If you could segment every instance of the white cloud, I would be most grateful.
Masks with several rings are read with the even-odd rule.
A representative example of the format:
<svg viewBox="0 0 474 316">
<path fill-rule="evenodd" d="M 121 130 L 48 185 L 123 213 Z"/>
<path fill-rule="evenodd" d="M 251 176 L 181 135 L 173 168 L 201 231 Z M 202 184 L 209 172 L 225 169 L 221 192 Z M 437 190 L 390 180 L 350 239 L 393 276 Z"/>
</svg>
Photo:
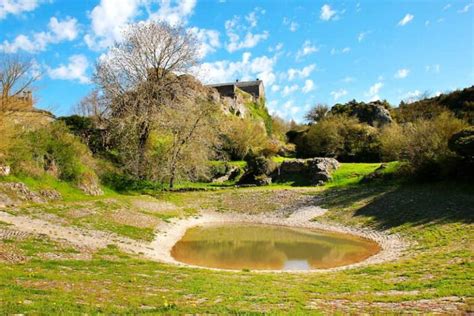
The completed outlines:
<svg viewBox="0 0 474 316">
<path fill-rule="evenodd" d="M 414 15 L 408 13 L 399 21 L 398 25 L 400 26 L 404 26 L 409 23 L 414 19 Z"/>
<path fill-rule="evenodd" d="M 229 40 L 225 48 L 231 53 L 241 49 L 250 48 L 254 47 L 260 42 L 267 39 L 269 36 L 269 31 L 264 31 L 260 33 L 254 33 L 253 30 L 257 25 L 259 16 L 265 14 L 265 10 L 259 8 L 255 8 L 252 12 L 248 14 L 245 18 L 247 22 L 246 24 L 241 22 L 240 16 L 235 16 L 231 19 L 226 21 L 225 24 L 226 33 Z"/>
<path fill-rule="evenodd" d="M 283 89 L 282 94 L 283 96 L 287 96 L 295 92 L 299 89 L 299 86 L 296 84 L 294 84 L 290 86 L 285 86 Z"/>
<path fill-rule="evenodd" d="M 60 21 L 55 17 L 51 17 L 49 24 L 49 28 L 54 35 L 55 40 L 60 41 L 64 40 L 71 41 L 75 39 L 78 35 L 78 31 L 77 20 L 73 18 L 68 18 L 64 21 Z"/>
<path fill-rule="evenodd" d="M 365 32 L 360 32 L 357 37 L 358 42 L 362 42 L 370 32 L 371 31 L 367 31 Z"/>
<path fill-rule="evenodd" d="M 351 50 L 351 48 L 349 47 L 345 47 L 341 49 L 332 48 L 330 52 L 332 56 L 333 55 L 340 54 L 345 54 L 350 52 Z"/>
<path fill-rule="evenodd" d="M 338 12 L 334 10 L 327 4 L 326 4 L 321 7 L 320 15 L 320 19 L 324 21 L 328 21 L 337 17 L 336 13 Z"/>
<path fill-rule="evenodd" d="M 276 76 L 273 71 L 273 68 L 276 62 L 276 57 L 271 58 L 265 55 L 251 59 L 251 52 L 246 52 L 242 54 L 242 59 L 239 61 L 233 61 L 225 60 L 203 63 L 193 69 L 197 77 L 202 81 L 208 83 L 216 83 L 240 80 L 254 80 L 258 78 L 262 80 L 266 86 L 271 86 L 275 81 Z"/>
<path fill-rule="evenodd" d="M 347 95 L 348 92 L 344 89 L 340 89 L 335 91 L 330 92 L 330 95 L 333 96 L 334 100 L 336 101 L 342 97 L 346 95 Z"/>
<path fill-rule="evenodd" d="M 408 103 L 414 102 L 415 101 L 419 99 L 419 97 L 423 94 L 418 90 L 413 90 L 415 91 L 411 91 L 405 94 L 401 99 Z"/>
<path fill-rule="evenodd" d="M 409 69 L 403 68 L 401 69 L 400 69 L 395 73 L 394 77 L 398 79 L 402 79 L 407 77 L 409 75 L 410 71 Z"/>
<path fill-rule="evenodd" d="M 89 64 L 87 58 L 83 55 L 73 55 L 69 57 L 69 63 L 66 65 L 62 64 L 57 68 L 48 68 L 48 73 L 51 78 L 54 79 L 68 80 L 77 81 L 82 84 L 86 84 L 90 83 L 90 80 L 86 74 Z"/>
<path fill-rule="evenodd" d="M 299 59 L 304 56 L 306 56 L 314 53 L 319 51 L 319 47 L 317 47 L 308 40 L 306 40 L 303 44 L 303 46 L 297 51 L 296 58 Z"/>
<path fill-rule="evenodd" d="M 379 95 L 378 94 L 380 90 L 383 86 L 383 83 L 381 82 L 376 82 L 378 83 L 373 84 L 365 94 L 368 99 L 368 101 L 375 101 L 380 99 Z"/>
<path fill-rule="evenodd" d="M 311 79 L 307 79 L 306 81 L 305 79 L 305 83 L 301 90 L 302 90 L 303 93 L 307 93 L 313 90 L 314 90 L 314 83 Z"/>
<path fill-rule="evenodd" d="M 215 30 L 207 29 L 201 29 L 197 27 L 193 27 L 188 30 L 197 38 L 198 44 L 198 50 L 199 58 L 203 58 L 207 55 L 214 52 L 221 46 L 219 38 L 219 32 Z"/>
<path fill-rule="evenodd" d="M 290 68 L 287 73 L 288 75 L 288 80 L 292 80 L 298 78 L 306 78 L 316 69 L 316 65 L 315 64 L 311 64 L 307 66 L 306 66 L 303 68 L 302 69 Z"/>
<path fill-rule="evenodd" d="M 443 11 L 448 9 L 453 5 L 450 4 L 448 4 L 443 7 Z"/>
<path fill-rule="evenodd" d="M 299 27 L 299 24 L 296 22 L 289 19 L 285 17 L 283 20 L 283 24 L 289 27 L 289 29 L 291 32 L 295 32 Z"/>
<path fill-rule="evenodd" d="M 35 53 L 46 50 L 46 49 L 49 44 L 55 44 L 64 41 L 72 41 L 77 37 L 78 33 L 77 20 L 74 18 L 68 17 L 64 20 L 60 21 L 56 17 L 52 17 L 48 25 L 48 32 L 36 32 L 29 36 L 22 34 L 18 35 L 11 43 L 7 40 L 0 44 L 0 51 L 8 53 L 15 53 L 21 50 L 31 53 Z"/>
<path fill-rule="evenodd" d="M 278 92 L 280 90 L 280 86 L 278 85 L 272 85 L 271 90 L 273 92 Z"/>
<path fill-rule="evenodd" d="M 277 52 L 281 51 L 284 45 L 281 42 L 279 43 L 278 44 L 274 46 L 270 46 L 268 49 L 269 52 Z"/>
<path fill-rule="evenodd" d="M 158 11 L 150 13 L 150 19 L 157 21 L 165 21 L 172 25 L 182 25 L 186 24 L 190 16 L 194 13 L 194 9 L 196 5 L 196 0 L 185 0 L 177 1 L 163 0 L 155 1 L 143 0 L 147 7 L 147 11 L 151 12 L 151 8 L 150 4 L 154 4 L 155 2 L 159 2 L 159 7 Z"/>
<path fill-rule="evenodd" d="M 116 0 L 101 0 L 99 4 L 94 7 L 89 16 L 91 20 L 91 30 L 85 35 L 84 40 L 90 49 L 101 50 L 110 46 L 116 41 L 120 41 L 125 27 L 130 23 L 134 22 L 137 17 L 145 11 L 147 15 L 145 20 L 158 21 L 164 21 L 172 25 L 186 25 L 189 18 L 194 12 L 194 8 L 196 4 L 196 0 L 184 0 L 180 1 L 172 0 L 121 0 L 119 6 Z"/>
<path fill-rule="evenodd" d="M 441 69 L 440 65 L 439 64 L 435 64 L 433 65 L 429 65 L 425 66 L 425 70 L 428 72 L 435 73 L 439 73 Z"/>
<path fill-rule="evenodd" d="M 38 0 L 0 0 L 0 20 L 4 19 L 10 14 L 14 15 L 18 15 L 24 12 L 30 12 L 36 9 L 39 5 L 40 1 Z"/>
<path fill-rule="evenodd" d="M 462 9 L 458 10 L 458 13 L 467 13 L 474 4 L 474 3 L 470 3 L 470 4 L 465 5 Z"/>
<path fill-rule="evenodd" d="M 123 0 L 118 6 L 116 0 L 101 0 L 99 4 L 93 9 L 89 15 L 91 22 L 91 31 L 83 38 L 90 49 L 100 50 L 110 46 L 116 41 L 120 40 L 122 36 L 122 32 L 124 27 L 135 18 L 139 11 L 140 0 Z"/>
<path fill-rule="evenodd" d="M 346 83 L 350 83 L 355 81 L 355 80 L 354 78 L 350 76 L 348 76 L 344 77 L 341 81 Z"/>
</svg>

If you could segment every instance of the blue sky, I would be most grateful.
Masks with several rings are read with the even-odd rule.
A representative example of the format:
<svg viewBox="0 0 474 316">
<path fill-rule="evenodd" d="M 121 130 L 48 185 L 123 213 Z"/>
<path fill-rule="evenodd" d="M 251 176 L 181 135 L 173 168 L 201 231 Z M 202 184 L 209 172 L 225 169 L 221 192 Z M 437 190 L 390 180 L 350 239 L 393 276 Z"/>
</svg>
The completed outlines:
<svg viewBox="0 0 474 316">
<path fill-rule="evenodd" d="M 193 71 L 201 80 L 209 83 L 260 78 L 264 80 L 267 96 L 267 105 L 272 113 L 300 121 L 309 107 L 316 103 L 334 104 L 354 99 L 365 101 L 385 98 L 394 105 L 405 99 L 413 98 L 425 92 L 435 95 L 443 92 L 474 85 L 474 4 L 473 0 L 445 1 L 317 1 L 185 0 L 181 1 L 161 0 L 0 0 L 0 52 L 25 54 L 34 58 L 36 70 L 43 73 L 34 90 L 38 107 L 51 110 L 57 115 L 71 114 L 75 105 L 94 87 L 91 80 L 95 62 L 114 41 L 120 40 L 121 30 L 129 23 L 145 20 L 165 20 L 172 24 L 181 23 L 201 40 L 200 53 L 203 63 Z"/>
</svg>

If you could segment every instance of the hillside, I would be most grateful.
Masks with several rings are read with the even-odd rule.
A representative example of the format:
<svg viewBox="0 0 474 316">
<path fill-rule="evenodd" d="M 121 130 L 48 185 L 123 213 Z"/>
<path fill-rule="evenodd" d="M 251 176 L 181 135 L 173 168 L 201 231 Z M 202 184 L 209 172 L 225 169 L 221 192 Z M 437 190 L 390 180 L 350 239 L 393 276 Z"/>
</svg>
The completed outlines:
<svg viewBox="0 0 474 316">
<path fill-rule="evenodd" d="M 430 118 L 434 115 L 444 110 L 448 110 L 454 113 L 457 118 L 464 119 L 470 124 L 474 124 L 474 86 L 472 86 L 467 88 L 440 95 L 432 98 L 428 98 L 407 104 L 402 102 L 398 108 L 394 110 L 399 120 L 403 122 L 409 121 L 413 121 L 414 119 L 419 117 Z"/>
</svg>

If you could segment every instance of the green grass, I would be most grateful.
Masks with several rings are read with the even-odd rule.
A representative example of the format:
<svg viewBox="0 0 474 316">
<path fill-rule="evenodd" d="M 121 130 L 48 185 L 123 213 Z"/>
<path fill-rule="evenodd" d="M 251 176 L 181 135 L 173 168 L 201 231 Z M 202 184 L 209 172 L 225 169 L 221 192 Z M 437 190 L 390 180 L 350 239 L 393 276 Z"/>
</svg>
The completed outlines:
<svg viewBox="0 0 474 316">
<path fill-rule="evenodd" d="M 335 171 L 332 174 L 333 179 L 325 186 L 330 187 L 335 187 L 351 185 L 356 184 L 365 176 L 373 172 L 382 165 L 379 163 L 341 163 L 341 166 Z M 382 170 L 384 174 L 390 174 L 396 172 L 400 164 L 397 162 L 391 162 L 386 164 L 386 169 Z"/>
<path fill-rule="evenodd" d="M 411 301 L 455 296 L 472 305 L 474 270 L 472 242 L 474 238 L 474 185 L 467 183 L 446 182 L 432 183 L 411 183 L 383 179 L 375 182 L 361 183 L 363 176 L 373 172 L 381 164 L 343 164 L 333 175 L 333 181 L 319 188 L 299 188 L 284 184 L 258 188 L 235 189 L 231 188 L 209 191 L 185 192 L 155 192 L 154 197 L 114 194 L 110 196 L 72 201 L 75 193 L 65 202 L 24 207 L 17 212 L 38 216 L 49 213 L 69 221 L 65 224 L 110 231 L 139 240 L 150 240 L 154 235 L 150 230 L 116 224 L 109 215 L 117 208 L 128 207 L 134 211 L 149 215 L 147 210 L 132 207 L 133 200 L 160 201 L 174 204 L 181 210 L 171 216 L 186 216 L 194 214 L 198 208 L 212 209 L 222 212 L 271 212 L 282 206 L 296 205 L 301 199 L 314 197 L 315 203 L 330 210 L 317 221 L 343 224 L 358 227 L 368 227 L 392 233 L 397 233 L 410 243 L 407 253 L 396 261 L 338 272 L 310 274 L 259 274 L 248 270 L 237 273 L 186 268 L 153 262 L 120 252 L 113 246 L 92 254 L 92 260 L 75 260 L 66 258 L 78 250 L 43 237 L 23 240 L 0 240 L 0 261 L 2 252 L 8 251 L 27 257 L 24 263 L 0 262 L 0 314 L 116 313 L 217 314 L 273 313 L 302 314 L 334 314 L 335 310 L 329 303 L 338 302 L 349 309 L 339 310 L 341 314 L 358 313 L 395 314 L 413 311 L 409 305 Z M 68 211 L 92 205 L 96 212 L 81 219 L 71 219 Z M 385 173 L 392 174 L 398 169 L 398 163 L 388 163 Z M 65 258 L 56 260 L 44 258 L 47 253 L 54 253 Z M 158 212 L 153 215 L 167 220 L 167 214 Z M 421 312 L 431 313 L 430 306 Z M 382 303 L 392 303 L 384 308 Z M 0 223 L 0 227 L 11 228 Z"/>
<path fill-rule="evenodd" d="M 26 184 L 28 188 L 36 192 L 45 189 L 53 189 L 59 192 L 62 196 L 63 200 L 68 201 L 81 201 L 94 200 L 98 198 L 96 197 L 87 195 L 82 191 L 78 188 L 71 184 L 71 183 L 59 180 L 53 176 L 45 175 L 38 178 L 19 176 L 15 176 L 12 175 L 8 176 L 0 177 L 0 182 L 22 182 Z M 106 187 L 102 187 L 105 195 L 99 198 L 117 196 L 118 194 L 114 191 Z"/>
<path fill-rule="evenodd" d="M 95 253 L 92 260 L 42 260 L 42 253 L 56 252 L 65 256 L 74 250 L 43 238 L 20 241 L 8 244 L 32 259 L 22 264 L 2 264 L 0 271 L 0 313 L 56 314 L 61 313 L 130 313 L 202 314 L 255 313 L 263 312 L 296 314 L 335 313 L 334 309 L 322 303 L 338 301 L 353 307 L 352 311 L 383 314 L 410 312 L 408 301 L 454 296 L 461 297 L 471 303 L 474 292 L 471 281 L 474 277 L 473 250 L 469 245 L 474 238 L 473 221 L 474 189 L 471 184 L 446 183 L 400 185 L 396 183 L 350 185 L 309 191 L 295 188 L 290 192 L 313 195 L 330 210 L 321 220 L 357 226 L 367 226 L 398 233 L 412 243 L 409 251 L 404 257 L 392 262 L 338 272 L 311 274 L 260 274 L 249 271 L 235 273 L 184 268 L 148 261 L 124 254 L 112 247 Z M 256 203 L 268 203 L 276 199 L 280 191 L 266 187 L 241 190 L 225 190 L 214 192 L 165 193 L 163 198 L 191 206 L 193 202 L 218 206 L 232 196 L 244 195 Z M 382 308 L 374 303 L 405 303 Z"/>
</svg>

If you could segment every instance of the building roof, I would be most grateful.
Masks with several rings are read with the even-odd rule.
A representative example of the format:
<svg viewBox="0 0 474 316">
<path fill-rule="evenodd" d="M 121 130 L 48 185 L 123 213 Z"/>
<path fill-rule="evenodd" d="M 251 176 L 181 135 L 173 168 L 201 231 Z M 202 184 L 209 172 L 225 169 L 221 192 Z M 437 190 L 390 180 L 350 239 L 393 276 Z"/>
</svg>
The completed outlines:
<svg viewBox="0 0 474 316">
<path fill-rule="evenodd" d="M 245 87 L 258 85 L 263 82 L 261 81 L 263 80 L 256 80 L 252 81 L 239 81 L 224 83 L 214 84 L 210 84 L 206 86 L 213 87 L 234 86 L 241 87 Z"/>
</svg>

